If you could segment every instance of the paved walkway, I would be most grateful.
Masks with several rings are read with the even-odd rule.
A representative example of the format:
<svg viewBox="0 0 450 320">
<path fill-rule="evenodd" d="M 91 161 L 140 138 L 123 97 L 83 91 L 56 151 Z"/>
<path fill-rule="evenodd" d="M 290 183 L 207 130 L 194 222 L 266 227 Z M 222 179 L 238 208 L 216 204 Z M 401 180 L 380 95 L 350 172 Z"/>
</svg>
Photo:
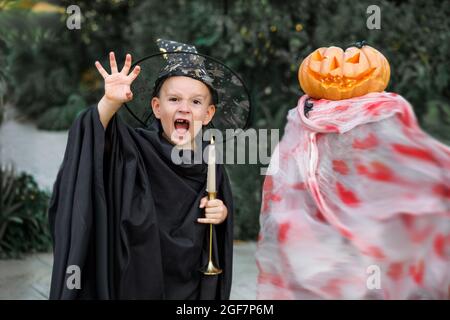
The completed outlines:
<svg viewBox="0 0 450 320">
<path fill-rule="evenodd" d="M 33 175 L 35 179 L 41 188 L 51 191 L 58 172 L 59 167 L 62 162 L 67 141 L 67 131 L 62 131 L 58 132 L 39 130 L 32 124 L 28 122 L 18 121 L 14 119 L 16 117 L 14 109 L 7 107 L 4 121 L 0 128 L 0 163 L 3 165 L 13 164 L 17 171 L 24 171 Z"/>
<path fill-rule="evenodd" d="M 52 254 L 48 253 L 28 255 L 24 260 L 0 260 L 0 300 L 10 299 L 29 300 L 39 300 L 48 299 L 49 288 L 51 278 Z M 254 253 L 256 246 L 254 242 L 236 242 L 234 249 L 234 260 L 233 279 L 231 299 L 247 300 L 256 298 L 256 279 L 257 271 L 254 259 Z"/>
</svg>

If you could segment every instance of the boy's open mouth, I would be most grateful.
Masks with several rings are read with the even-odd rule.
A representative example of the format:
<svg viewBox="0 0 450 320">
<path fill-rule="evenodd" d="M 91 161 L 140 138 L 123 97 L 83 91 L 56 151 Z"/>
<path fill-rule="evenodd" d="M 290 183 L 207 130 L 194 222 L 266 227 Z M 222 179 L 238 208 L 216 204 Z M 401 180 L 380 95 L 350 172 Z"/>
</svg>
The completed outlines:
<svg viewBox="0 0 450 320">
<path fill-rule="evenodd" d="M 176 119 L 174 123 L 174 125 L 175 129 L 178 134 L 185 134 L 189 129 L 190 124 L 189 120 L 185 119 Z"/>
</svg>

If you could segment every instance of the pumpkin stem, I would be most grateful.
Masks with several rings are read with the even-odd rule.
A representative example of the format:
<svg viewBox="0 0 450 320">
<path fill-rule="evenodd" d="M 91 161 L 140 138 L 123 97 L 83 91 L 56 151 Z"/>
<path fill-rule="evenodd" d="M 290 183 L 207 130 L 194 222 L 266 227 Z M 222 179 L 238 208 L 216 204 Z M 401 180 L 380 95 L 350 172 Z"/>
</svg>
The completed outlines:
<svg viewBox="0 0 450 320">
<path fill-rule="evenodd" d="M 358 42 L 357 42 L 352 45 L 356 47 L 359 49 L 361 49 L 363 46 L 368 45 L 367 41 L 363 40 Z"/>
</svg>

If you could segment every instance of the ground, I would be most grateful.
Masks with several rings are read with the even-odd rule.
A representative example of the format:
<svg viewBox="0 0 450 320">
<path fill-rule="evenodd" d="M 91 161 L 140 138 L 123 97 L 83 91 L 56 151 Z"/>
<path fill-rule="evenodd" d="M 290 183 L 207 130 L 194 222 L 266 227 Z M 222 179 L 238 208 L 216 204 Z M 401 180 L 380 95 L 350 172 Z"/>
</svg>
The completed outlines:
<svg viewBox="0 0 450 320">
<path fill-rule="evenodd" d="M 0 300 L 39 300 L 48 299 L 51 276 L 52 260 L 52 253 L 30 254 L 25 259 L 19 260 L 0 260 Z M 232 284 L 231 299 L 236 300 L 256 299 L 256 279 L 257 271 L 254 256 L 256 246 L 254 242 L 236 242 L 234 248 L 233 280 Z"/>
</svg>

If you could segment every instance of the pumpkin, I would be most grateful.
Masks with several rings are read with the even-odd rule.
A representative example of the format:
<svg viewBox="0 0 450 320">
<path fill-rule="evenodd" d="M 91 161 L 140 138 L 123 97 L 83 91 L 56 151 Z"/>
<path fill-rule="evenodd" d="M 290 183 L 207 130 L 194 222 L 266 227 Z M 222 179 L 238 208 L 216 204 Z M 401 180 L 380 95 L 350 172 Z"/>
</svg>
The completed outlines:
<svg viewBox="0 0 450 320">
<path fill-rule="evenodd" d="M 377 50 L 365 44 L 365 42 L 360 42 L 344 50 L 336 46 L 327 47 L 323 47 L 316 50 L 303 60 L 298 72 L 298 77 L 302 90 L 311 97 L 317 99 L 341 100 L 364 95 L 370 92 L 381 92 L 387 87 L 390 76 L 390 67 L 386 58 Z"/>
</svg>

